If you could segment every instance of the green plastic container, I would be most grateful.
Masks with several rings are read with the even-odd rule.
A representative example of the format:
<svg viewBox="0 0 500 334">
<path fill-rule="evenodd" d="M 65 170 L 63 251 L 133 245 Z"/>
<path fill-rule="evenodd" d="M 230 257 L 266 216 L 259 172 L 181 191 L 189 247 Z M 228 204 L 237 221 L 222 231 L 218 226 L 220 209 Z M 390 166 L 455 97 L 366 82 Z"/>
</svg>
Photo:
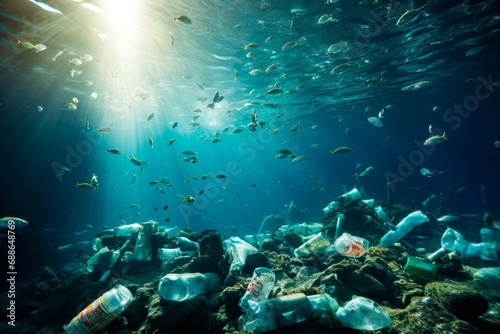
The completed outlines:
<svg viewBox="0 0 500 334">
<path fill-rule="evenodd" d="M 429 281 L 433 280 L 435 276 L 437 268 L 437 265 L 434 264 L 425 259 L 409 256 L 408 255 L 406 264 L 404 268 L 405 272 L 417 278 Z"/>
</svg>

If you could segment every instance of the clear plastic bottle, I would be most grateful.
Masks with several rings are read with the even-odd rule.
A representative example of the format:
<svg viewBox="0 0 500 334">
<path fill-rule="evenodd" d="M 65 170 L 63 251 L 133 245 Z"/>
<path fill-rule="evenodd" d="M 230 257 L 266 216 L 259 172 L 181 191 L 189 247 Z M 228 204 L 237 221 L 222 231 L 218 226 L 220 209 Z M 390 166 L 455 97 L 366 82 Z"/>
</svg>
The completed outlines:
<svg viewBox="0 0 500 334">
<path fill-rule="evenodd" d="M 202 294 L 207 293 L 221 283 L 219 276 L 214 273 L 190 273 L 172 274 L 172 273 L 164 276 L 160 281 L 158 287 L 158 293 L 164 300 L 171 301 L 178 301 L 178 302 L 190 299 Z"/>
<path fill-rule="evenodd" d="M 136 240 L 133 252 L 133 259 L 137 261 L 147 261 L 149 258 L 149 246 L 147 242 L 145 234 L 143 232 L 139 232 Z"/>
<path fill-rule="evenodd" d="M 184 251 L 198 253 L 199 251 L 199 244 L 196 242 L 189 239 L 185 237 L 179 237 L 177 240 L 177 244 L 183 252 Z"/>
<path fill-rule="evenodd" d="M 251 300 L 256 302 L 260 302 L 266 300 L 274 286 L 275 279 L 275 275 L 273 271 L 267 268 L 263 267 L 259 267 L 255 269 L 250 282 L 245 293 L 239 302 L 239 306 L 244 310 L 248 310 L 248 301 Z"/>
<path fill-rule="evenodd" d="M 65 333 L 69 334 L 94 333 L 101 331 L 104 328 L 128 307 L 133 298 L 132 293 L 125 287 L 121 285 L 118 285 L 105 293 L 79 313 L 65 328 Z"/>
</svg>

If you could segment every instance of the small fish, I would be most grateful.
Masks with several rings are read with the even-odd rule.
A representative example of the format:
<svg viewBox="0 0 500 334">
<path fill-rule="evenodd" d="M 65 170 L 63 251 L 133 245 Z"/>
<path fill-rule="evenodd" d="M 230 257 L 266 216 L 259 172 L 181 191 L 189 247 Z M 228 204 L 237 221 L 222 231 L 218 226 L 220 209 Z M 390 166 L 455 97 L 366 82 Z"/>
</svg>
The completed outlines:
<svg viewBox="0 0 500 334">
<path fill-rule="evenodd" d="M 174 15 L 173 18 L 174 21 L 178 21 L 183 23 L 186 24 L 190 24 L 193 22 L 186 16 L 182 15 L 178 16 Z"/>
<path fill-rule="evenodd" d="M 342 146 L 337 148 L 333 151 L 330 150 L 330 154 L 333 155 L 337 153 L 346 153 L 351 151 L 352 149 L 352 148 L 344 146 Z"/>
<path fill-rule="evenodd" d="M 9 229 L 22 227 L 28 225 L 28 221 L 25 220 L 21 218 L 15 217 L 3 217 L 1 218 L 0 219 L 0 228 L 9 228 Z"/>
<path fill-rule="evenodd" d="M 310 147 L 312 149 L 320 147 L 319 146 L 319 144 L 315 143 L 313 144 L 311 144 Z"/>
<path fill-rule="evenodd" d="M 170 37 L 170 44 L 172 48 L 174 45 L 174 38 L 172 34 L 173 33 L 169 33 Z"/>
<path fill-rule="evenodd" d="M 86 130 L 90 130 L 90 123 L 87 119 L 85 122 L 85 128 Z"/>
<path fill-rule="evenodd" d="M 66 50 L 67 49 L 62 49 L 64 50 L 59 51 L 55 56 L 51 58 L 52 61 L 56 61 L 58 57 L 60 57 Z"/>
<path fill-rule="evenodd" d="M 108 127 L 104 127 L 100 128 L 96 131 L 99 133 L 108 133 L 112 131 L 112 128 Z"/>
<path fill-rule="evenodd" d="M 437 217 L 437 221 L 441 222 L 445 222 L 447 223 L 456 221 L 460 219 L 460 217 L 459 216 L 449 215 L 445 215 L 438 218 Z"/>
<path fill-rule="evenodd" d="M 246 58 L 251 58 L 255 60 L 256 60 L 256 56 L 254 52 L 249 52 L 246 54 Z"/>
<path fill-rule="evenodd" d="M 456 190 L 454 193 L 456 195 L 458 194 L 466 191 L 470 189 L 469 188 L 468 186 L 463 186 L 465 187 L 462 187 Z"/>
<path fill-rule="evenodd" d="M 393 138 L 393 136 L 389 136 L 385 138 L 384 141 L 387 142 L 391 141 Z"/>
<path fill-rule="evenodd" d="M 147 121 L 149 121 L 155 116 L 156 112 L 152 112 L 152 114 L 151 112 L 147 118 Z"/>
<path fill-rule="evenodd" d="M 38 53 L 47 49 L 47 47 L 45 45 L 41 44 L 37 44 L 36 46 L 35 44 L 36 53 Z"/>
<path fill-rule="evenodd" d="M 433 112 L 437 112 L 439 110 L 439 106 L 434 106 L 432 110 Z"/>
<path fill-rule="evenodd" d="M 378 117 L 379 119 L 383 119 L 384 117 L 385 110 L 383 109 L 379 112 Z"/>
<path fill-rule="evenodd" d="M 255 43 L 251 42 L 253 43 L 251 43 L 244 45 L 244 50 L 246 50 L 252 48 L 258 48 L 259 46 L 259 44 Z"/>
<path fill-rule="evenodd" d="M 376 117 L 369 117 L 368 120 L 370 123 L 377 127 L 384 127 L 384 125 L 382 121 L 381 122 L 380 118 Z"/>
<path fill-rule="evenodd" d="M 280 88 L 275 87 L 265 92 L 265 95 L 271 95 L 280 94 L 282 93 L 282 89 Z"/>
<path fill-rule="evenodd" d="M 171 138 L 168 142 L 168 145 L 172 145 L 175 141 L 175 138 Z"/>
<path fill-rule="evenodd" d="M 37 110 L 38 112 L 42 112 L 43 111 L 43 107 L 41 106 L 37 106 Z"/>
<path fill-rule="evenodd" d="M 279 63 L 274 63 L 270 65 L 266 68 L 265 72 L 268 73 L 274 70 L 279 67 Z"/>
<path fill-rule="evenodd" d="M 494 146 L 497 148 L 500 148 L 500 140 L 494 142 Z"/>
<path fill-rule="evenodd" d="M 169 124 L 173 130 L 175 127 L 177 127 L 178 123 L 179 122 L 169 122 Z"/>
<path fill-rule="evenodd" d="M 470 49 L 466 52 L 465 56 L 471 56 L 479 53 L 484 50 L 484 49 L 488 47 L 488 45 L 484 45 L 482 46 L 477 46 Z"/>
<path fill-rule="evenodd" d="M 425 177 L 431 177 L 435 176 L 436 172 L 436 171 L 431 172 L 429 169 L 424 167 L 425 168 L 421 168 L 420 173 Z"/>
<path fill-rule="evenodd" d="M 270 37 L 266 38 L 265 42 L 266 44 L 270 42 L 273 38 L 273 36 L 268 36 Z"/>
<path fill-rule="evenodd" d="M 261 70 L 259 69 L 255 69 L 250 71 L 249 70 L 249 74 L 254 76 L 265 73 Z"/>
<path fill-rule="evenodd" d="M 89 183 L 83 182 L 84 183 L 79 183 L 77 182 L 75 186 L 75 187 L 79 187 L 87 190 L 93 190 L 96 188 L 94 187 Z"/>
<path fill-rule="evenodd" d="M 430 134 L 433 135 L 433 131 L 434 129 L 431 123 L 428 128 Z"/>
<path fill-rule="evenodd" d="M 306 156 L 297 156 L 293 158 L 292 161 L 293 162 L 298 162 L 308 160 L 312 159 L 311 158 Z"/>
<path fill-rule="evenodd" d="M 30 49 L 34 49 L 35 47 L 36 46 L 31 43 L 27 41 L 21 42 L 18 38 L 17 43 L 18 44 L 20 44 L 24 46 L 25 48 Z"/>
<path fill-rule="evenodd" d="M 338 22 L 338 20 L 333 18 L 333 15 L 331 14 L 324 14 L 326 15 L 322 15 L 318 20 L 317 24 L 320 25 L 324 24 L 328 22 Z"/>
<path fill-rule="evenodd" d="M 106 153 L 107 152 L 118 155 L 119 154 L 121 154 L 121 151 L 118 149 L 113 148 L 111 149 L 106 149 Z"/>
<path fill-rule="evenodd" d="M 154 142 L 152 138 L 153 137 L 149 137 L 149 141 L 148 139 L 149 145 L 152 147 L 150 148 L 154 148 Z"/>
<path fill-rule="evenodd" d="M 299 44 L 298 42 L 288 42 L 282 46 L 282 49 L 283 51 L 293 48 Z"/>
<path fill-rule="evenodd" d="M 424 141 L 424 146 L 431 146 L 436 144 L 441 143 L 446 140 L 448 140 L 447 135 L 446 137 L 446 132 L 442 132 L 444 133 L 440 136 L 441 135 L 435 135 L 428 138 Z"/>
<path fill-rule="evenodd" d="M 163 211 L 166 211 L 167 210 L 169 206 L 167 205 L 166 204 L 163 208 Z"/>
<path fill-rule="evenodd" d="M 428 86 L 432 85 L 433 82 L 431 81 L 421 81 L 401 88 L 402 91 L 412 91 L 420 89 L 424 87 L 428 87 Z"/>
<path fill-rule="evenodd" d="M 198 193 L 199 197 L 200 196 L 204 193 L 204 190 L 200 190 Z"/>
<path fill-rule="evenodd" d="M 68 64 L 74 64 L 72 65 L 78 66 L 84 63 L 83 62 L 83 61 L 78 58 L 74 58 L 70 60 L 68 60 Z"/>
<path fill-rule="evenodd" d="M 218 174 L 217 173 L 216 178 L 224 179 L 227 179 L 228 177 L 227 175 L 220 173 L 222 174 Z"/>
</svg>

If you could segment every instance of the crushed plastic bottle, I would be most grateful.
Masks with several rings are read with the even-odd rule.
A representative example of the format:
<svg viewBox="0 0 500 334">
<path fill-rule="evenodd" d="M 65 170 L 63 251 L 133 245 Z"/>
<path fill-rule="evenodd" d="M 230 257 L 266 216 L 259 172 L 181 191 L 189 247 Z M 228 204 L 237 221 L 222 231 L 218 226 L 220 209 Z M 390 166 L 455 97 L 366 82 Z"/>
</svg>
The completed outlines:
<svg viewBox="0 0 500 334">
<path fill-rule="evenodd" d="M 387 232 L 381 239 L 380 242 L 382 246 L 387 247 L 391 246 L 398 241 L 408 233 L 415 227 L 425 222 L 429 221 L 429 218 L 419 210 L 411 213 L 407 216 L 396 226 L 396 230 Z"/>
</svg>

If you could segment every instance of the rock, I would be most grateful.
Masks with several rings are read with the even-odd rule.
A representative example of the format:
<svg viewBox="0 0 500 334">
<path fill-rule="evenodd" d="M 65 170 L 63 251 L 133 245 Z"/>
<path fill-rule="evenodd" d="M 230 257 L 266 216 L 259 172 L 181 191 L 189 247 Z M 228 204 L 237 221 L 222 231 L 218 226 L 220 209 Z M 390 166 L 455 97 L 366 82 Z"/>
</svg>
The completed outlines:
<svg viewBox="0 0 500 334">
<path fill-rule="evenodd" d="M 387 290 L 384 285 L 377 280 L 373 276 L 365 274 L 360 270 L 357 270 L 345 276 L 339 277 L 346 287 L 356 295 L 363 296 L 370 299 L 381 300 L 386 299 L 388 295 Z"/>
<path fill-rule="evenodd" d="M 134 298 L 131 303 L 123 313 L 122 315 L 126 318 L 128 322 L 129 328 L 133 329 L 138 328 L 140 324 L 146 320 L 148 313 L 147 306 L 149 302 L 150 297 L 155 294 L 155 289 L 141 287 L 137 289 L 134 295 Z"/>
<path fill-rule="evenodd" d="M 264 254 L 260 253 L 249 254 L 246 260 L 244 268 L 243 268 L 242 272 L 249 275 L 252 275 L 256 267 L 269 267 L 269 261 L 267 257 Z"/>
<path fill-rule="evenodd" d="M 224 251 L 222 246 L 222 242 L 220 234 L 216 233 L 210 233 L 205 235 L 198 241 L 200 249 L 199 252 L 201 256 L 205 255 L 210 257 L 218 262 L 222 259 L 224 255 Z"/>
<path fill-rule="evenodd" d="M 433 282 L 425 285 L 425 295 L 437 301 L 457 317 L 464 320 L 473 319 L 482 315 L 489 309 L 489 304 L 485 297 L 473 288 L 466 285 L 452 282 Z"/>
<path fill-rule="evenodd" d="M 414 297 L 409 305 L 404 309 L 393 309 L 383 308 L 389 315 L 393 322 L 390 328 L 395 330 L 399 333 L 421 333 L 444 334 L 479 334 L 479 331 L 473 326 L 467 322 L 460 320 L 451 313 L 438 302 L 428 297 Z"/>
<path fill-rule="evenodd" d="M 263 240 L 261 247 L 262 250 L 275 251 L 276 253 L 279 249 L 279 247 L 282 243 L 282 241 L 278 239 L 274 238 L 267 238 Z"/>
</svg>

